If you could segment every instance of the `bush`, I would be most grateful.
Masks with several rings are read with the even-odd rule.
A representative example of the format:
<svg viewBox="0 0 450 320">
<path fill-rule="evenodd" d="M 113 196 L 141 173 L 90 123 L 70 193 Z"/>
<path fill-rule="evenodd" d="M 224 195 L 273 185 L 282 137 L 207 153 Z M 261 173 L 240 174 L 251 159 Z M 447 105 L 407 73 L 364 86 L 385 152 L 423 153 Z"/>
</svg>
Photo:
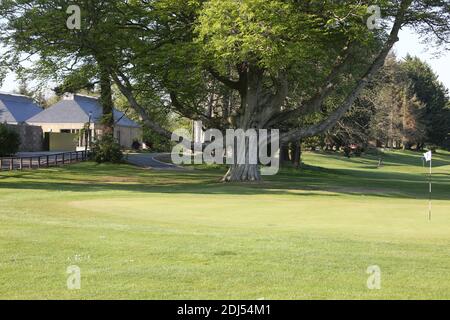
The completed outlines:
<svg viewBox="0 0 450 320">
<path fill-rule="evenodd" d="M 434 153 L 437 153 L 437 151 L 439 147 L 439 146 L 432 144 L 431 145 L 427 145 L 426 148 Z"/>
<path fill-rule="evenodd" d="M 20 136 L 18 133 L 4 124 L 0 124 L 0 156 L 7 156 L 15 154 L 19 149 L 21 143 Z"/>
<path fill-rule="evenodd" d="M 351 144 L 343 147 L 343 150 L 346 157 L 350 158 L 351 156 L 360 157 L 364 151 L 364 149 L 362 146 L 355 144 Z"/>
<path fill-rule="evenodd" d="M 132 144 L 132 149 L 135 150 L 139 150 L 141 149 L 141 145 L 139 141 L 138 140 L 134 140 Z"/>
<path fill-rule="evenodd" d="M 343 149 L 344 153 L 345 156 L 349 158 L 351 157 L 351 153 L 352 151 L 350 147 L 349 146 L 345 146 Z"/>
<path fill-rule="evenodd" d="M 111 135 L 104 135 L 93 143 L 92 150 L 92 154 L 93 160 L 99 163 L 103 163 L 107 162 L 114 163 L 118 163 L 122 162 L 123 156 L 120 145 L 116 142 L 115 138 Z"/>
<path fill-rule="evenodd" d="M 150 129 L 145 127 L 144 126 L 143 135 L 143 141 L 145 144 L 147 148 L 153 152 L 170 152 L 172 148 L 172 144 L 171 140 L 161 136 Z"/>
<path fill-rule="evenodd" d="M 358 147 L 353 150 L 354 154 L 356 157 L 360 157 L 364 151 L 365 150 L 361 147 L 359 146 L 356 146 Z"/>
</svg>

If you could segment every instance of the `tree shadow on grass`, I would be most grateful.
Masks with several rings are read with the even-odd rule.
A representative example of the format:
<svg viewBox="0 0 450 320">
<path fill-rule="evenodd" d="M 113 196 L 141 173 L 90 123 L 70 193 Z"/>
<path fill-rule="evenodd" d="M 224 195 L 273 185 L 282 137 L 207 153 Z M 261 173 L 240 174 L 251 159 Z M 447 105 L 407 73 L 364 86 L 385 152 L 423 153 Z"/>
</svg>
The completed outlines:
<svg viewBox="0 0 450 320">
<path fill-rule="evenodd" d="M 422 157 L 423 156 L 422 152 L 408 151 L 386 151 L 377 155 L 373 154 L 366 154 L 362 157 L 354 157 L 348 158 L 343 154 L 336 152 L 314 152 L 314 154 L 331 158 L 346 163 L 357 164 L 377 167 L 376 166 L 380 158 L 382 159 L 385 166 L 392 166 L 392 167 L 408 165 L 408 166 L 421 167 L 423 166 Z M 435 153 L 433 161 L 433 167 L 450 166 L 450 161 L 446 155 Z"/>
<path fill-rule="evenodd" d="M 155 171 L 142 169 L 127 165 L 97 165 L 90 163 L 84 163 L 63 167 L 30 171 L 12 172 L 0 176 L 0 189 L 63 191 L 85 193 L 92 193 L 114 191 L 142 193 L 233 195 L 279 195 L 304 196 L 336 196 L 340 194 L 392 198 L 403 198 L 428 199 L 426 181 L 416 174 L 384 172 L 371 172 L 348 169 L 333 169 L 308 166 L 299 171 L 291 169 L 283 170 L 276 176 L 267 176 L 262 183 L 220 183 L 219 180 L 225 171 L 218 169 L 210 170 L 206 169 L 180 172 L 159 170 Z M 434 185 L 433 199 L 450 200 L 449 190 L 450 186 L 448 177 L 442 177 L 442 181 Z"/>
<path fill-rule="evenodd" d="M 258 187 L 256 188 L 250 185 L 222 184 L 218 182 L 211 182 L 207 183 L 201 182 L 177 183 L 159 182 L 151 183 L 128 184 L 93 182 L 54 182 L 32 181 L 23 181 L 19 182 L 11 182 L 7 184 L 0 183 L 0 189 L 31 190 L 61 191 L 70 192 L 88 193 L 116 191 L 139 193 L 154 193 L 179 194 L 238 195 L 251 195 L 266 194 L 277 195 L 290 194 L 288 190 L 298 190 L 296 189 L 285 189 L 287 190 Z M 306 189 L 296 195 L 308 196 L 317 195 L 325 195 L 320 192 L 314 192 Z"/>
</svg>

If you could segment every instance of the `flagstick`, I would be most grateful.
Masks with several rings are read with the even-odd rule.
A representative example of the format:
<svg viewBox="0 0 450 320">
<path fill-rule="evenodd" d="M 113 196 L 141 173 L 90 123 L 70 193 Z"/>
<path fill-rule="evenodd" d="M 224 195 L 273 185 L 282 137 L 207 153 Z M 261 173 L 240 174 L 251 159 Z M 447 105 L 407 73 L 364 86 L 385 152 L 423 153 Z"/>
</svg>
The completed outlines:
<svg viewBox="0 0 450 320">
<path fill-rule="evenodd" d="M 429 217 L 428 217 L 430 222 L 431 221 L 432 209 L 432 200 L 431 196 L 432 188 L 432 179 L 431 181 L 432 173 L 432 161 L 430 158 L 429 180 Z"/>
</svg>

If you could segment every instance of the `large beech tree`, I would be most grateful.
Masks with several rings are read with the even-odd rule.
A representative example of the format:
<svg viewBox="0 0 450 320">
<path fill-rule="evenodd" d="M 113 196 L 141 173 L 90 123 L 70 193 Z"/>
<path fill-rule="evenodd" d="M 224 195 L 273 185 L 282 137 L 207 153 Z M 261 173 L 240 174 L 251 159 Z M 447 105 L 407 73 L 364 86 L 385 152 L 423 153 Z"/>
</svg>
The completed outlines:
<svg viewBox="0 0 450 320">
<path fill-rule="evenodd" d="M 449 5 L 447 1 L 419 0 L 376 1 L 218 0 L 100 1 L 77 1 L 82 10 L 81 30 L 66 30 L 64 22 L 65 1 L 5 1 L 1 6 L 1 13 L 7 19 L 2 28 L 5 34 L 2 38 L 10 47 L 10 65 L 26 52 L 40 55 L 40 66 L 50 74 L 61 74 L 61 65 L 71 65 L 75 72 L 89 63 L 101 64 L 146 125 L 159 134 L 170 137 L 171 133 L 151 118 L 150 105 L 141 104 L 142 96 L 150 93 L 161 97 L 171 110 L 191 119 L 202 120 L 206 127 L 251 129 L 270 128 L 285 128 L 280 136 L 283 143 L 295 141 L 327 131 L 347 112 L 363 89 L 382 66 L 389 52 L 397 41 L 401 27 L 412 26 L 419 34 L 432 35 L 439 44 L 447 44 L 449 37 Z M 258 166 L 247 163 L 231 165 L 224 181 L 244 181 L 261 179 Z M 385 23 L 378 29 L 369 28 L 367 23 L 371 16 L 367 9 L 373 5 L 379 6 Z M 99 52 L 106 61 L 99 61 Z"/>
</svg>

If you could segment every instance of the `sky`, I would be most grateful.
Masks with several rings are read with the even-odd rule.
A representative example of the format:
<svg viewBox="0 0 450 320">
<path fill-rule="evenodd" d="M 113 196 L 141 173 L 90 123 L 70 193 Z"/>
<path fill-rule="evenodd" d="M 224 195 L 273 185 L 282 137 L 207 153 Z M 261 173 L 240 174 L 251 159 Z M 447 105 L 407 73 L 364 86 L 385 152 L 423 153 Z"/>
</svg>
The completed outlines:
<svg viewBox="0 0 450 320">
<path fill-rule="evenodd" d="M 403 58 L 409 53 L 410 55 L 417 56 L 428 63 L 438 75 L 441 82 L 450 90 L 450 50 L 437 54 L 436 50 L 427 45 L 422 44 L 418 36 L 410 29 L 403 29 L 399 35 L 400 41 L 395 45 L 394 49 L 398 58 Z M 9 74 L 6 78 L 3 85 L 0 89 L 0 91 L 11 92 L 18 87 L 18 84 L 14 74 Z"/>
<path fill-rule="evenodd" d="M 394 49 L 399 59 L 405 57 L 408 53 L 413 56 L 417 56 L 428 63 L 438 75 L 441 82 L 450 90 L 450 50 L 445 51 L 443 50 L 437 50 L 429 45 L 422 44 L 421 41 L 413 31 L 409 29 L 404 29 L 399 35 L 400 41 L 396 45 Z"/>
</svg>

